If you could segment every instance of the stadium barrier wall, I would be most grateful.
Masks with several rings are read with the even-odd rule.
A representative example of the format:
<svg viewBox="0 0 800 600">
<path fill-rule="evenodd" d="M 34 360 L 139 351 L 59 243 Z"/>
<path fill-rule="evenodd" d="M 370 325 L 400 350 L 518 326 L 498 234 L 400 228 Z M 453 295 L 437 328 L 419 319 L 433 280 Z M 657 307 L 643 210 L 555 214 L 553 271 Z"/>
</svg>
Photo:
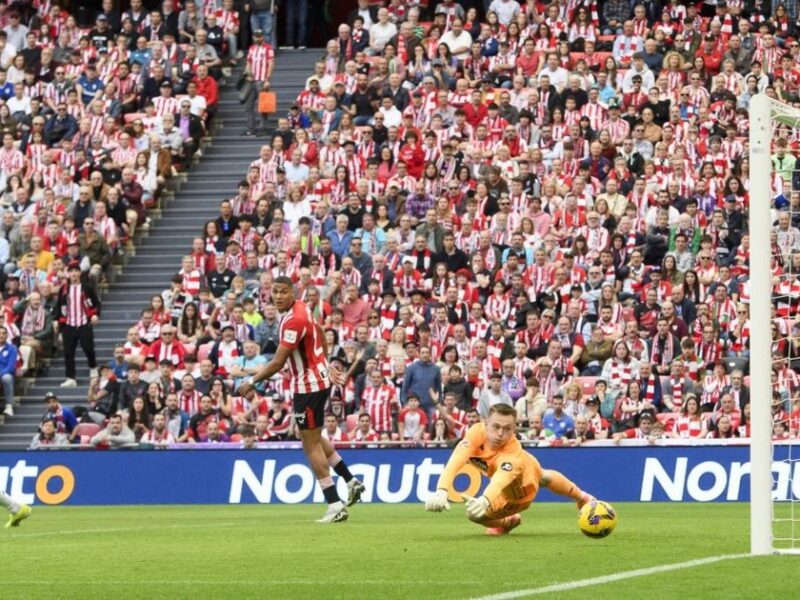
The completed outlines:
<svg viewBox="0 0 800 600">
<path fill-rule="evenodd" d="M 174 451 L 114 451 L 0 452 L 0 488 L 26 503 L 60 505 L 189 504 L 225 504 L 258 503 L 291 504 L 323 501 L 322 494 L 300 450 L 208 450 Z M 670 501 L 675 502 L 748 501 L 749 492 L 749 470 L 748 447 L 602 448 L 538 449 L 533 452 L 545 468 L 558 469 L 594 495 L 612 501 Z M 341 451 L 352 471 L 367 484 L 363 502 L 423 502 L 432 491 L 451 451 L 447 449 L 361 449 Z M 800 499 L 800 461 L 785 460 L 800 453 L 800 445 L 775 446 L 773 472 L 775 500 Z M 457 478 L 453 499 L 459 494 L 476 495 L 487 482 L 474 467 L 468 465 Z M 538 500 L 555 501 L 554 497 L 544 490 Z M 339 480 L 340 494 L 346 494 L 344 482 Z"/>
</svg>

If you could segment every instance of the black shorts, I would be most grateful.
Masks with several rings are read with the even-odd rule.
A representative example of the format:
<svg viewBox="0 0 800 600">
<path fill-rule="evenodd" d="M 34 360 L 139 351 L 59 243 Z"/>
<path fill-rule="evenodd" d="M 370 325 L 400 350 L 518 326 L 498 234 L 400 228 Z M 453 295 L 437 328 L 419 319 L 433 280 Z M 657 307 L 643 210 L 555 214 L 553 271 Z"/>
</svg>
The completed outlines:
<svg viewBox="0 0 800 600">
<path fill-rule="evenodd" d="M 298 428 L 302 430 L 311 430 L 323 427 L 325 407 L 330 395 L 330 387 L 320 391 L 302 394 L 294 394 L 293 399 L 293 415 Z"/>
</svg>

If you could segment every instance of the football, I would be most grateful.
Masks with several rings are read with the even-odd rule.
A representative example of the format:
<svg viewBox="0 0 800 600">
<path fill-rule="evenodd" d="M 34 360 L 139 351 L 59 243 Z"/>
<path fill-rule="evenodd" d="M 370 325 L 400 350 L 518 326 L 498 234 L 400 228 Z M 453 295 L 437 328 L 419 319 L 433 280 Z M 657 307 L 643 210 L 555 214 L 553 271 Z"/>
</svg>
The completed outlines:
<svg viewBox="0 0 800 600">
<path fill-rule="evenodd" d="M 579 510 L 578 521 L 578 525 L 582 533 L 587 536 L 593 538 L 602 538 L 607 536 L 615 529 L 617 518 L 616 512 L 610 504 L 606 502 L 598 500 L 593 500 L 588 502 Z"/>
</svg>

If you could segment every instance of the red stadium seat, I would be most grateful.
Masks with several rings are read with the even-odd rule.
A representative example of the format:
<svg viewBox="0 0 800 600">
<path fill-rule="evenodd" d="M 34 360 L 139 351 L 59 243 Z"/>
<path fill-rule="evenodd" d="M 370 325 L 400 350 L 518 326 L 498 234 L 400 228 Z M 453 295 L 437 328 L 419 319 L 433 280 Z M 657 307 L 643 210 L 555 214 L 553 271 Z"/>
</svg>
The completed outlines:
<svg viewBox="0 0 800 600">
<path fill-rule="evenodd" d="M 145 118 L 147 114 L 143 113 L 128 113 L 124 115 L 124 124 L 128 124 L 138 119 Z"/>
<path fill-rule="evenodd" d="M 237 433 L 230 435 L 230 441 L 233 442 L 241 442 L 242 438 L 241 434 Z"/>
<path fill-rule="evenodd" d="M 580 386 L 582 394 L 585 396 L 592 396 L 595 392 L 595 383 L 598 377 L 585 376 L 581 377 L 577 377 L 573 379 L 573 382 L 578 384 Z"/>
<path fill-rule="evenodd" d="M 75 427 L 76 435 L 85 436 L 90 438 L 97 434 L 102 428 L 101 426 L 95 423 L 80 423 Z"/>
<path fill-rule="evenodd" d="M 197 355 L 198 363 L 208 358 L 210 351 L 214 344 L 206 344 L 199 347 L 197 351 Z"/>
<path fill-rule="evenodd" d="M 357 425 L 358 415 L 352 414 L 347 415 L 345 423 L 346 423 L 346 431 L 349 433 L 356 429 Z"/>
</svg>

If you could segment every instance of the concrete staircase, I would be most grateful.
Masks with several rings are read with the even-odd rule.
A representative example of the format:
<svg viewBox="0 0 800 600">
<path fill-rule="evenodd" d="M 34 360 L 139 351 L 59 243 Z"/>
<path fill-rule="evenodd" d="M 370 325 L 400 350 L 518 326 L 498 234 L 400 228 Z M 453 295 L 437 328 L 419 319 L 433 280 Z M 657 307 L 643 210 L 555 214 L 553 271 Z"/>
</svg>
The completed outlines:
<svg viewBox="0 0 800 600">
<path fill-rule="evenodd" d="M 173 196 L 167 195 L 162 210 L 153 215 L 150 231 L 138 243 L 134 254 L 128 257 L 121 271 L 103 294 L 101 323 L 94 329 L 98 362 L 105 363 L 111 358 L 114 346 L 124 342 L 127 329 L 138 320 L 141 309 L 149 303 L 150 298 L 168 287 L 171 278 L 180 268 L 180 259 L 190 250 L 192 238 L 201 234 L 205 222 L 218 217 L 218 202 L 235 195 L 237 182 L 243 178 L 250 163 L 257 158 L 259 149 L 269 138 L 241 137 L 245 128 L 245 115 L 234 85 L 240 71 L 235 71 L 220 90 L 220 100 L 211 142 L 203 151 L 203 156 L 193 165 Z M 64 378 L 64 362 L 61 354 L 52 359 L 49 370 L 41 377 L 19 381 L 16 414 L 0 426 L 0 450 L 16 450 L 28 447 L 44 411 L 43 400 L 45 392 L 54 391 L 65 406 L 85 405 L 88 382 L 88 364 L 79 348 L 77 352 L 78 388 L 59 388 Z M 285 115 L 310 74 L 319 54 L 317 50 L 280 52 L 273 76 L 272 89 L 278 94 L 278 115 Z M 276 119 L 271 117 L 268 124 L 274 127 Z"/>
</svg>

